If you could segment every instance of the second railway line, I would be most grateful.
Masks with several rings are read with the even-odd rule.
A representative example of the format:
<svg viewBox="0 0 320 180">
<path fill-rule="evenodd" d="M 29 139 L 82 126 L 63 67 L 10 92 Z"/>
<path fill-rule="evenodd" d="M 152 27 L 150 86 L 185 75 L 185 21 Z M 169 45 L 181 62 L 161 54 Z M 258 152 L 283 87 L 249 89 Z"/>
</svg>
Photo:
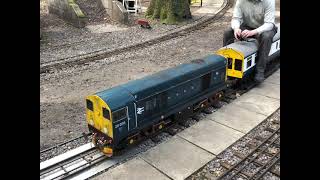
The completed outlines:
<svg viewBox="0 0 320 180">
<path fill-rule="evenodd" d="M 220 9 L 212 16 L 204 16 L 200 18 L 194 23 L 185 25 L 179 28 L 175 28 L 172 30 L 168 30 L 164 35 L 145 41 L 139 43 L 121 47 L 109 50 L 110 49 L 105 49 L 97 50 L 87 53 L 79 55 L 63 58 L 49 62 L 40 63 L 40 74 L 45 73 L 53 69 L 57 69 L 65 67 L 65 66 L 78 65 L 86 63 L 93 61 L 110 57 L 125 52 L 130 52 L 150 46 L 162 42 L 175 38 L 187 35 L 191 33 L 202 29 L 210 24 L 215 22 L 221 18 L 232 6 L 235 0 L 223 0 L 223 3 Z"/>
</svg>

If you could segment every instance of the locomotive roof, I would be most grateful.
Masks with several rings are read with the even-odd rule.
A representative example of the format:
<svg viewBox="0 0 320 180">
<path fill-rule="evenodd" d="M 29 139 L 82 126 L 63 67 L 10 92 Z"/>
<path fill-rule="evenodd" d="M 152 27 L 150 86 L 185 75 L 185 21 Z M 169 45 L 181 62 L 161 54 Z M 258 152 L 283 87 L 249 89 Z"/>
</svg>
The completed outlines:
<svg viewBox="0 0 320 180">
<path fill-rule="evenodd" d="M 219 55 L 215 55 L 213 54 L 201 59 L 194 60 L 189 63 L 182 64 L 176 67 L 165 70 L 144 78 L 129 82 L 129 83 L 122 85 L 122 87 L 128 90 L 136 99 L 138 101 L 165 90 L 172 86 L 176 85 L 183 82 L 197 77 L 215 69 L 225 65 L 226 61 L 225 58 Z"/>
<path fill-rule="evenodd" d="M 111 88 L 97 93 L 96 94 L 106 102 L 111 109 L 113 111 L 120 108 L 126 106 L 127 102 L 131 102 L 134 100 L 138 101 L 145 98 L 157 93 L 163 91 L 172 86 L 197 77 L 222 66 L 225 67 L 226 60 L 223 56 L 213 54 L 206 57 L 202 59 L 199 59 L 174 67 L 140 79 L 128 82 L 128 83 Z"/>
<path fill-rule="evenodd" d="M 130 92 L 128 91 L 124 88 L 120 86 L 118 86 L 96 93 L 96 95 L 97 95 L 106 102 L 111 110 L 112 111 L 116 110 L 125 106 L 126 106 L 127 103 L 133 101 L 134 99 Z"/>
<path fill-rule="evenodd" d="M 255 40 L 253 41 L 239 41 L 231 44 L 224 47 L 222 48 L 230 48 L 243 53 L 244 57 L 246 57 L 256 52 L 257 52 L 258 46 L 257 41 Z"/>
</svg>

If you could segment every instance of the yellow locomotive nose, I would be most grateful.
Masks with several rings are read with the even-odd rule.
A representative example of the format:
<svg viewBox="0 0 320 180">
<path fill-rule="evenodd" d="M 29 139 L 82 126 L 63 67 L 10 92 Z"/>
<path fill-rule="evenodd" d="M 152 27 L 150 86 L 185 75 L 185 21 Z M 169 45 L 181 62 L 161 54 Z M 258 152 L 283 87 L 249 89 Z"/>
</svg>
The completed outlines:
<svg viewBox="0 0 320 180">
<path fill-rule="evenodd" d="M 108 136 L 108 137 L 113 138 L 112 120 L 111 116 L 111 112 L 109 107 L 99 96 L 95 95 L 91 95 L 86 98 L 86 102 L 87 106 L 86 113 L 87 123 L 93 127 L 97 130 L 103 133 Z"/>
<path fill-rule="evenodd" d="M 230 48 L 222 48 L 215 52 L 215 53 L 219 55 L 223 56 L 228 60 L 227 72 L 227 76 L 232 77 L 238 78 L 242 78 L 243 76 L 243 64 L 244 56 L 242 53 Z"/>
<path fill-rule="evenodd" d="M 90 132 L 94 134 L 93 138 L 93 142 L 96 146 L 97 147 L 108 156 L 112 156 L 112 155 L 113 149 L 112 151 L 111 145 L 113 138 L 113 132 L 112 121 L 111 112 L 109 107 L 99 96 L 95 95 L 91 95 L 86 97 L 86 117 Z"/>
</svg>

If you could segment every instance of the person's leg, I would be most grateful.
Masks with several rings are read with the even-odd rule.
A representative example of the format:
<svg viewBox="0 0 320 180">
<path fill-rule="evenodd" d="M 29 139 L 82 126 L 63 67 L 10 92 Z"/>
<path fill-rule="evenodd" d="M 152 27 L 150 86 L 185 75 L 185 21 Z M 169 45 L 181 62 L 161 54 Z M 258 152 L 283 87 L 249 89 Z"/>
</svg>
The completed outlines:
<svg viewBox="0 0 320 180">
<path fill-rule="evenodd" d="M 224 31 L 223 40 L 223 46 L 229 45 L 230 44 L 234 42 L 234 31 L 231 27 L 229 28 L 228 29 Z"/>
<path fill-rule="evenodd" d="M 269 52 L 271 48 L 272 40 L 276 32 L 276 31 L 275 27 L 273 30 L 267 31 L 259 35 L 258 40 L 259 44 L 258 53 L 258 57 L 256 63 L 256 71 L 255 80 L 258 82 L 262 82 L 264 79 L 264 73 L 266 65 Z"/>
</svg>

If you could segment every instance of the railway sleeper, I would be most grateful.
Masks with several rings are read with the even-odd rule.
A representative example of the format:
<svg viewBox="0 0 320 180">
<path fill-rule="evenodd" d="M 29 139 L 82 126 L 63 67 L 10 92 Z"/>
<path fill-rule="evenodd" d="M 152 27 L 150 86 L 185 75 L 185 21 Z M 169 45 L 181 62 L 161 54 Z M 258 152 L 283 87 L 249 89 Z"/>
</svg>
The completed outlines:
<svg viewBox="0 0 320 180">
<path fill-rule="evenodd" d="M 221 161 L 223 162 L 220 162 L 220 165 L 226 169 L 228 169 L 228 170 L 232 168 L 232 165 L 225 161 Z"/>
<path fill-rule="evenodd" d="M 234 155 L 241 159 L 245 159 L 246 156 L 243 154 L 236 151 L 232 151 L 233 155 Z"/>
<path fill-rule="evenodd" d="M 256 136 L 253 138 L 259 141 L 263 141 L 262 142 L 267 139 L 259 135 L 257 136 Z"/>
<path fill-rule="evenodd" d="M 276 131 L 276 130 L 269 127 L 265 128 L 265 130 L 271 132 L 272 133 Z"/>
<path fill-rule="evenodd" d="M 250 148 L 250 149 L 254 149 L 257 148 L 258 145 L 253 141 L 251 141 L 247 143 L 246 146 Z"/>
<path fill-rule="evenodd" d="M 259 166 L 263 166 L 265 164 L 260 161 L 256 159 L 252 162 Z"/>
<path fill-rule="evenodd" d="M 273 121 L 274 124 L 280 124 L 280 121 L 278 120 Z"/>
<path fill-rule="evenodd" d="M 280 172 L 276 170 L 272 169 L 268 171 L 275 175 L 279 177 L 280 177 Z"/>
<path fill-rule="evenodd" d="M 164 131 L 166 132 L 172 136 L 174 136 L 177 132 L 178 131 L 171 128 L 169 128 Z"/>
<path fill-rule="evenodd" d="M 238 173 L 240 174 L 238 175 L 240 175 L 245 178 L 247 179 L 248 178 L 252 177 L 252 174 L 247 172 L 242 171 Z"/>
<path fill-rule="evenodd" d="M 236 176 L 240 176 L 243 177 L 240 179 L 244 179 L 243 178 L 246 179 L 250 178 L 252 175 L 252 174 L 242 171 L 239 171 L 238 173 L 238 169 L 234 168 L 233 170 L 232 168 L 232 171 L 236 171 L 235 176 L 238 177 Z"/>
</svg>

